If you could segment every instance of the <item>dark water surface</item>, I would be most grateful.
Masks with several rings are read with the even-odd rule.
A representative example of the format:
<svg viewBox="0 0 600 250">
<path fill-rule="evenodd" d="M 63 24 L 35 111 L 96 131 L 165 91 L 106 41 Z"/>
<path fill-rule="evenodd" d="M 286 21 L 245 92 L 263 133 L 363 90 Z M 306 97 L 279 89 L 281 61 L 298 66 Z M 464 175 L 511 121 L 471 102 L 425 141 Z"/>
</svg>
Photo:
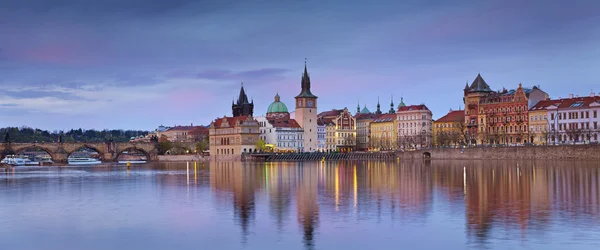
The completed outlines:
<svg viewBox="0 0 600 250">
<path fill-rule="evenodd" d="M 134 166 L 129 170 L 123 166 L 20 168 L 13 170 L 0 169 L 0 249 L 284 249 L 583 249 L 600 249 L 600 162 L 517 161 L 434 161 L 428 163 L 411 162 L 250 163 L 222 162 L 209 164 L 161 163 Z"/>
</svg>

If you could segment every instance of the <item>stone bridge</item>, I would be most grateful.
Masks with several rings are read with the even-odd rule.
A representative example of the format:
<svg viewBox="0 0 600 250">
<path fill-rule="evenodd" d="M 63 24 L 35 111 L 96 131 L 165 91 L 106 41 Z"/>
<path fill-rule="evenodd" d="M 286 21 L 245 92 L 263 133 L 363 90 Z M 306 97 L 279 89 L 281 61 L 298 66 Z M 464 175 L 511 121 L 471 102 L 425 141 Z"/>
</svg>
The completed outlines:
<svg viewBox="0 0 600 250">
<path fill-rule="evenodd" d="M 116 161 L 122 152 L 134 149 L 144 154 L 150 161 L 158 160 L 158 151 L 155 143 L 125 142 L 97 142 L 93 143 L 76 142 L 72 143 L 4 143 L 0 144 L 0 157 L 3 157 L 8 154 L 18 154 L 24 150 L 29 149 L 40 149 L 48 153 L 54 162 L 64 163 L 67 162 L 67 158 L 74 152 L 80 149 L 85 148 L 93 149 L 99 153 L 103 161 Z"/>
</svg>

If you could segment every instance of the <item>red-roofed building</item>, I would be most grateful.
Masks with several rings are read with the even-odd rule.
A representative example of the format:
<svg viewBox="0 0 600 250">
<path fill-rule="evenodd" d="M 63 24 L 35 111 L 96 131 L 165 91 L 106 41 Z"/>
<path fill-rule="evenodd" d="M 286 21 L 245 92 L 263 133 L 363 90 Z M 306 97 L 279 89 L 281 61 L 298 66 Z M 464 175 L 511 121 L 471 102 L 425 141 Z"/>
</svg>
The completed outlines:
<svg viewBox="0 0 600 250">
<path fill-rule="evenodd" d="M 362 110 L 366 112 L 357 113 L 355 116 L 356 124 L 357 124 L 356 128 L 357 140 L 357 150 L 368 150 L 369 146 L 369 143 L 371 135 L 371 129 L 370 124 L 381 115 L 378 114 L 370 113 L 366 107 Z"/>
<path fill-rule="evenodd" d="M 464 142 L 465 138 L 463 137 L 463 133 L 466 128 L 464 124 L 465 119 L 464 116 L 465 115 L 464 110 L 450 110 L 446 115 L 440 118 L 433 122 L 433 146 L 441 146 L 458 145 Z"/>
<path fill-rule="evenodd" d="M 431 146 L 432 142 L 432 113 L 425 104 L 407 106 L 404 103 L 402 98 L 396 114 L 397 116 L 397 146 L 402 149 L 419 148 L 423 148 Z"/>
<path fill-rule="evenodd" d="M 555 144 L 560 144 L 564 143 L 571 144 L 579 144 L 592 142 L 597 143 L 600 132 L 600 128 L 598 124 L 600 121 L 599 115 L 600 111 L 600 97 L 593 94 L 589 96 L 581 97 L 571 95 L 567 98 L 540 102 L 530 109 L 531 114 L 529 118 L 532 125 L 532 134 L 540 140 L 546 140 L 550 143 Z"/>
<path fill-rule="evenodd" d="M 173 142 L 197 142 L 201 141 L 208 136 L 208 128 L 204 126 L 195 126 L 192 125 L 188 126 L 177 126 L 156 130 L 156 134 L 160 141 L 164 141 L 165 140 Z"/>
<path fill-rule="evenodd" d="M 379 115 L 373 119 L 373 120 L 370 124 L 370 131 L 369 148 L 376 151 L 383 150 L 392 150 L 397 148 L 397 114 L 385 114 Z"/>
<path fill-rule="evenodd" d="M 251 116 L 238 116 L 236 117 L 227 117 L 219 118 L 212 122 L 211 123 L 209 128 L 210 146 L 210 153 L 211 157 L 219 158 L 238 159 L 242 153 L 255 152 L 256 150 L 256 144 L 259 139 L 259 123 Z"/>
</svg>

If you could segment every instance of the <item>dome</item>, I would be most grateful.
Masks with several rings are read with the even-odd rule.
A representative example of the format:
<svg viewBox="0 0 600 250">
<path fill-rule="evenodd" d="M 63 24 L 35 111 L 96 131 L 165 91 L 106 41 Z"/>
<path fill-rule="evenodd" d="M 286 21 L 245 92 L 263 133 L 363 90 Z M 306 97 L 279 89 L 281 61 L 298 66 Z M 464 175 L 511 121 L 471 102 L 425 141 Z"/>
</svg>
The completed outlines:
<svg viewBox="0 0 600 250">
<path fill-rule="evenodd" d="M 406 106 L 403 101 L 403 98 L 401 98 L 401 102 L 399 103 L 398 108 L 403 107 L 405 107 Z"/>
<path fill-rule="evenodd" d="M 367 105 L 365 105 L 361 112 L 363 114 L 370 114 L 371 113 L 370 110 L 365 106 Z"/>
<path fill-rule="evenodd" d="M 267 113 L 288 113 L 288 110 L 286 105 L 280 101 L 280 98 L 278 94 L 277 94 L 273 103 L 270 104 L 268 108 Z"/>
</svg>

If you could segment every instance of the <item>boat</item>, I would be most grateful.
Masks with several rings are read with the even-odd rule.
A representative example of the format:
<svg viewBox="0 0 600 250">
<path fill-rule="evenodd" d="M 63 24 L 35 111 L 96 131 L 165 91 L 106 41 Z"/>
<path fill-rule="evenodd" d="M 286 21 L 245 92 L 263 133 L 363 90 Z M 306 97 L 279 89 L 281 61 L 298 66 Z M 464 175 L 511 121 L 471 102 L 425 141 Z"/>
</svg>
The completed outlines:
<svg viewBox="0 0 600 250">
<path fill-rule="evenodd" d="M 99 160 L 95 158 L 83 157 L 72 157 L 68 158 L 68 164 L 71 165 L 91 165 L 99 164 L 103 163 Z"/>
<path fill-rule="evenodd" d="M 2 163 L 15 166 L 21 166 L 25 165 L 30 162 L 32 162 L 27 158 L 22 158 L 18 156 L 14 155 L 7 155 L 0 163 Z"/>
</svg>

